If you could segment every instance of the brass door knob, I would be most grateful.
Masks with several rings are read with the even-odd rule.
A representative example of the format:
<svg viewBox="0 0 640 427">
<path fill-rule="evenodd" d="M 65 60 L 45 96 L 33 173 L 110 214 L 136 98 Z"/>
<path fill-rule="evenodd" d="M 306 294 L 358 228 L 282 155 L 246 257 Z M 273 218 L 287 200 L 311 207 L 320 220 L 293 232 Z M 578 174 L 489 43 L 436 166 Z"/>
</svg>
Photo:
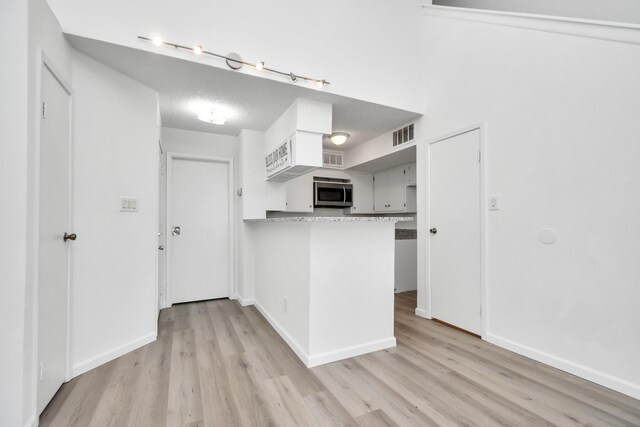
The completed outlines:
<svg viewBox="0 0 640 427">
<path fill-rule="evenodd" d="M 69 234 L 66 232 L 65 231 L 63 238 L 63 239 L 65 242 L 69 240 L 75 241 L 77 237 L 78 236 L 74 233 Z"/>
</svg>

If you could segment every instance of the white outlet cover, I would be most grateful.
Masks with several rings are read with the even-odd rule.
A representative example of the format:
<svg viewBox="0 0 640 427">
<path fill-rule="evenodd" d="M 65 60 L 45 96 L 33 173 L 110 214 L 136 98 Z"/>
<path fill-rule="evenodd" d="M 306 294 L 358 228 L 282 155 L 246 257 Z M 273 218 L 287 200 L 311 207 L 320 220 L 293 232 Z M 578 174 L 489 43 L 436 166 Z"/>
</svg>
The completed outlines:
<svg viewBox="0 0 640 427">
<path fill-rule="evenodd" d="M 138 210 L 138 200 L 137 198 L 125 197 L 121 197 L 120 200 L 120 211 L 123 212 L 137 212 Z"/>
<path fill-rule="evenodd" d="M 492 196 L 488 196 L 487 202 L 488 210 L 499 210 L 499 203 L 498 196 L 494 195 Z"/>
</svg>

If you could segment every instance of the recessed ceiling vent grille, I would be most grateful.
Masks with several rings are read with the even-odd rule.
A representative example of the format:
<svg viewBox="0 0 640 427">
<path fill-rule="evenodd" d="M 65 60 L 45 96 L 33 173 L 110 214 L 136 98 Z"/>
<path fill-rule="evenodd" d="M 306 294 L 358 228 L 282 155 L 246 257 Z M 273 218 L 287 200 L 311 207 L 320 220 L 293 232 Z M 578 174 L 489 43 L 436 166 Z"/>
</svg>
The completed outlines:
<svg viewBox="0 0 640 427">
<path fill-rule="evenodd" d="M 343 156 L 344 156 L 343 152 L 336 151 L 324 150 L 323 153 L 323 166 L 331 168 L 344 168 Z"/>
<path fill-rule="evenodd" d="M 414 123 L 404 127 L 394 132 L 393 133 L 393 145 L 394 147 L 414 140 Z"/>
</svg>

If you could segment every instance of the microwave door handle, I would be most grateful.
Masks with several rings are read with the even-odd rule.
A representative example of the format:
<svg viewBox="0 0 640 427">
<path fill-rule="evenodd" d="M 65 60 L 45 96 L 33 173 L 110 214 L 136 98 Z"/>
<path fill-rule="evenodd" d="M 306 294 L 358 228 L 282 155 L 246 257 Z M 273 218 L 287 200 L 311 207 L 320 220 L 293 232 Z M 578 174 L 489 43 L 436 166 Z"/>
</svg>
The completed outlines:
<svg viewBox="0 0 640 427">
<path fill-rule="evenodd" d="M 343 203 L 346 203 L 346 188 L 347 187 L 343 186 Z"/>
</svg>

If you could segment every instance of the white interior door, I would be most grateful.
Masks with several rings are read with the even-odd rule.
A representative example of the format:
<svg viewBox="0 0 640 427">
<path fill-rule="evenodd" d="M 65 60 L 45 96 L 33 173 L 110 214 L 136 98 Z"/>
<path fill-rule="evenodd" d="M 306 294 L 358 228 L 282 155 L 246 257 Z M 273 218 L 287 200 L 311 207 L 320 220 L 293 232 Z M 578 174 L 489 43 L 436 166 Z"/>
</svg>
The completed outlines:
<svg viewBox="0 0 640 427">
<path fill-rule="evenodd" d="M 479 162 L 480 136 L 479 129 L 434 143 L 430 147 L 430 256 L 431 302 L 432 317 L 477 334 L 481 334 L 481 264 L 480 241 L 480 166 Z"/>
<path fill-rule="evenodd" d="M 230 269 L 231 251 L 230 243 L 231 229 L 229 186 L 229 164 L 224 162 L 177 159 L 173 159 L 171 165 L 171 184 L 169 197 L 170 215 L 169 229 L 170 259 L 170 292 L 171 303 L 176 303 L 229 297 L 231 273 Z"/>
<path fill-rule="evenodd" d="M 42 68 L 41 97 L 44 104 L 40 128 L 39 229 L 38 278 L 38 368 L 37 404 L 38 414 L 42 411 L 65 380 L 67 372 L 69 254 L 69 241 L 62 240 L 65 232 L 69 231 L 69 186 L 70 180 L 69 165 L 71 101 L 70 95 L 47 67 Z"/>
</svg>

